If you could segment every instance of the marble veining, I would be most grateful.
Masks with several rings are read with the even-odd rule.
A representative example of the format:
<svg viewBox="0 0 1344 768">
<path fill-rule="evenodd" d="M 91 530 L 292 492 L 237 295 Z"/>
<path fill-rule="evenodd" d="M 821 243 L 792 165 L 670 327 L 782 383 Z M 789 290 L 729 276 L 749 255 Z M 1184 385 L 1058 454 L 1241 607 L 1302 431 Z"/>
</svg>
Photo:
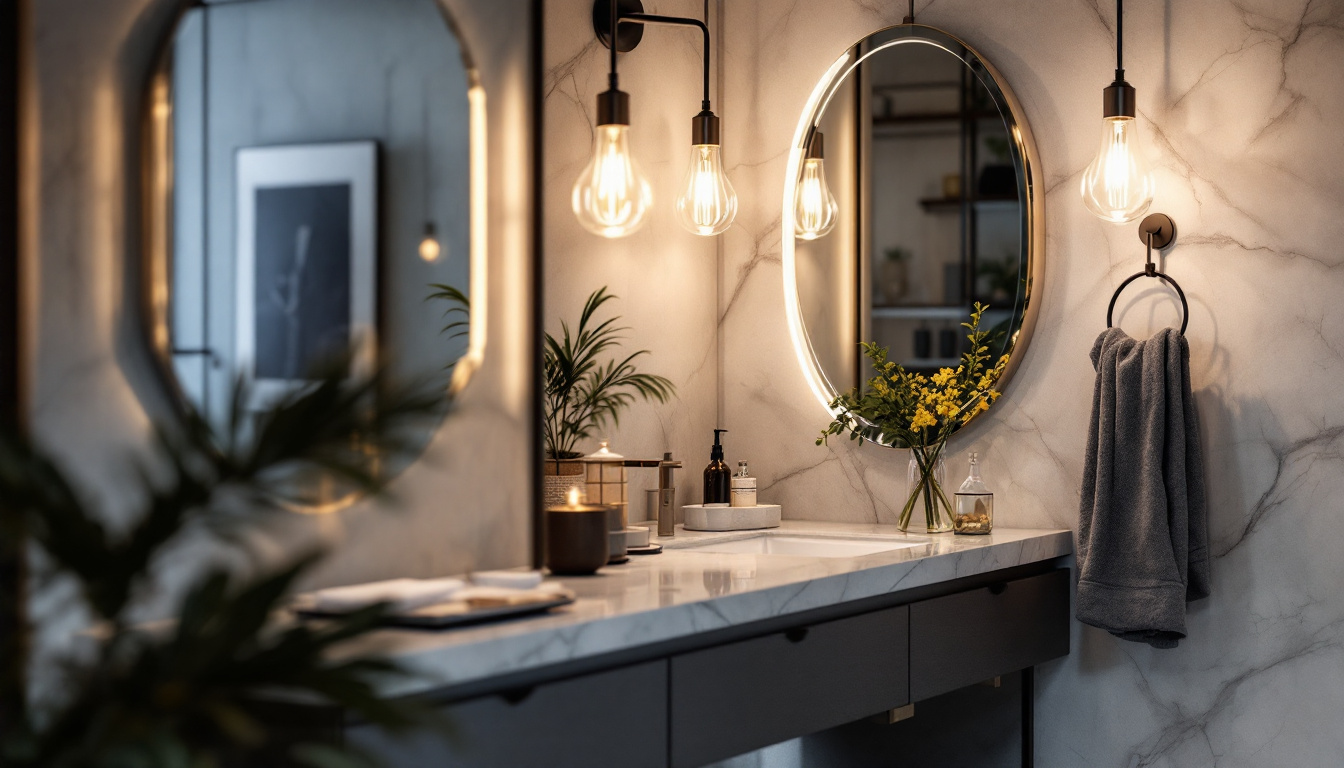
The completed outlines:
<svg viewBox="0 0 1344 768">
<path fill-rule="evenodd" d="M 1053 767 L 1336 765 L 1344 746 L 1337 715 L 1344 683 L 1343 531 L 1335 512 L 1344 493 L 1344 429 L 1338 383 L 1344 376 L 1344 251 L 1344 94 L 1334 73 L 1344 69 L 1344 3 L 1339 0 L 1183 0 L 1161 4 L 1127 3 L 1125 57 L 1159 186 L 1154 207 L 1177 220 L 1179 235 L 1159 266 L 1179 280 L 1190 301 L 1191 359 L 1210 491 L 1213 597 L 1191 607 L 1190 637 L 1172 652 L 1135 647 L 1076 626 L 1072 656 L 1041 668 L 1038 679 L 1037 765 Z M 715 4 L 718 113 L 723 117 L 724 157 L 740 200 L 738 220 L 719 242 L 714 327 L 660 340 L 653 359 L 673 379 L 698 369 L 704 350 L 717 343 L 717 390 L 685 391 L 676 409 L 660 409 L 659 424 L 697 414 L 697 425 L 664 433 L 680 456 L 699 459 L 711 419 L 727 429 L 729 462 L 746 457 L 759 480 L 760 501 L 783 504 L 785 517 L 891 524 L 904 489 L 905 454 L 837 441 L 822 449 L 811 444 L 826 420 L 796 364 L 785 321 L 780 254 L 782 191 L 793 128 L 814 84 L 840 51 L 876 28 L 900 22 L 907 4 L 861 0 L 734 0 Z M 1096 150 L 1101 91 L 1114 70 L 1114 4 L 1107 2 L 984 3 L 971 0 L 919 0 L 915 17 L 968 40 L 1002 72 L 1019 98 L 1040 150 L 1046 201 L 1046 269 L 1037 328 L 1022 366 L 994 411 L 952 441 L 951 475 L 960 478 L 964 451 L 979 450 L 1001 526 L 1072 528 L 1075 524 L 1093 373 L 1087 357 L 1115 285 L 1143 263 L 1135 229 L 1101 223 L 1083 208 L 1076 185 Z M 622 82 L 639 104 L 661 101 L 655 115 L 639 115 L 639 132 L 670 119 L 675 140 L 683 95 L 676 57 L 655 73 L 644 69 L 643 46 L 623 59 Z M 1179 306 L 1161 290 L 1127 292 L 1116 317 L 1137 338 L 1178 319 Z M 547 65 L 559 72 L 592 38 L 582 27 L 587 6 L 570 0 L 547 4 L 548 29 L 561 24 L 566 41 L 548 44 Z M 570 107 L 551 97 L 546 112 L 558 143 L 586 140 L 587 123 L 558 127 L 552 115 Z M 566 217 L 568 186 L 548 178 L 547 209 Z M 678 285 L 678 313 L 701 318 L 703 296 Z M 669 360 L 664 344 L 693 350 L 694 364 Z M 664 0 L 656 12 L 679 13 L 697 10 Z M 601 84 L 592 79 L 582 94 L 585 106 Z M 658 338 L 658 326 L 635 330 L 643 338 Z M 639 280 L 649 274 L 642 261 L 629 272 Z M 698 250 L 677 263 L 700 265 Z"/>
<path fill-rule="evenodd" d="M 626 564 L 604 568 L 595 576 L 562 579 L 579 596 L 575 604 L 540 617 L 442 632 L 384 630 L 349 646 L 342 653 L 375 650 L 391 655 L 413 675 L 387 682 L 381 692 L 390 695 L 410 694 L 645 645 L 1015 566 L 1066 556 L 1073 550 L 1069 531 L 997 529 L 991 536 L 904 535 L 890 525 L 785 522 L 778 532 L 917 541 L 919 546 L 853 558 L 701 553 L 680 548 L 689 544 L 738 539 L 760 532 L 715 533 L 679 531 L 676 539 L 660 540 L 666 548 L 662 555 L 634 557 Z"/>
<path fill-rule="evenodd" d="M 1344 429 L 1337 383 L 1344 374 L 1344 312 L 1335 298 L 1344 290 L 1344 141 L 1333 127 L 1344 117 L 1344 93 L 1331 73 L 1344 68 L 1344 4 L 1334 0 L 1184 0 L 1163 5 L 1126 3 L 1125 59 L 1159 186 L 1153 209 L 1173 215 L 1180 234 L 1160 266 L 1179 280 L 1190 300 L 1192 365 L 1210 491 L 1213 597 L 1191 607 L 1190 638 L 1169 652 L 1136 647 L 1089 628 L 1076 627 L 1072 655 L 1039 670 L 1037 765 L 1057 767 L 1336 765 L 1344 747 L 1337 716 L 1344 675 L 1343 531 L 1335 513 L 1344 490 Z M 1009 80 L 1034 131 L 1045 175 L 1047 243 L 1041 314 L 1023 366 L 989 417 L 953 440 L 950 474 L 960 478 L 964 451 L 980 450 L 1001 523 L 1016 526 L 1074 527 L 1093 374 L 1087 355 L 1116 283 L 1140 267 L 1143 255 L 1133 227 L 1105 225 L 1086 212 L 1077 193 L 1078 178 L 1096 150 L 1101 93 L 1114 65 L 1114 6 L 1108 2 L 999 4 L 938 0 L 916 5 L 916 20 L 947 29 L 980 49 Z M 823 450 L 807 440 L 826 419 L 791 359 L 777 259 L 785 159 L 781 154 L 811 89 L 838 51 L 878 26 L 900 23 L 905 3 L 738 1 L 725 4 L 725 136 L 752 138 L 725 151 L 743 204 L 736 227 L 724 236 L 721 318 L 725 390 L 722 425 L 751 450 L 762 501 L 783 503 L 787 518 L 827 509 L 826 519 L 890 521 L 903 486 L 905 455 L 836 441 Z M 1136 338 L 1178 320 L 1179 306 L 1162 290 L 1146 290 L 1123 298 L 1116 317 Z"/>
</svg>

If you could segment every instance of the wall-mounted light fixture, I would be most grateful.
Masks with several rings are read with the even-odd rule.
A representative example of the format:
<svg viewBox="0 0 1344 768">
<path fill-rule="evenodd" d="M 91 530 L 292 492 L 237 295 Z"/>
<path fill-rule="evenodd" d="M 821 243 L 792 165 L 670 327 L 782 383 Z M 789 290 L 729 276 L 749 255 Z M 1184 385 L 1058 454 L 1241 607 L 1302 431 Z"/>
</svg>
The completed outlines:
<svg viewBox="0 0 1344 768">
<path fill-rule="evenodd" d="M 809 140 L 794 198 L 795 234 L 798 238 L 811 241 L 826 235 L 836 226 L 838 205 L 826 182 L 824 164 L 824 140 L 822 132 L 813 130 Z"/>
<path fill-rule="evenodd" d="M 1122 0 L 1117 0 L 1116 41 L 1117 61 L 1114 81 L 1104 89 L 1102 139 L 1099 151 L 1082 176 L 1080 188 L 1083 200 L 1088 209 L 1104 220 L 1115 223 L 1134 221 L 1147 211 L 1153 199 L 1154 185 L 1150 169 L 1142 149 L 1136 117 L 1135 89 L 1125 81 L 1123 65 L 1123 15 Z"/>
<path fill-rule="evenodd" d="M 698 27 L 703 35 L 703 97 L 700 112 L 692 119 L 692 149 L 690 163 L 675 205 L 680 224 L 694 234 L 708 236 L 720 234 L 730 226 L 737 212 L 737 197 L 724 171 L 721 154 L 719 119 L 710 108 L 710 37 L 707 23 L 696 19 L 645 14 L 640 0 L 597 0 L 593 7 L 593 26 L 600 41 L 610 49 L 609 89 L 598 96 L 597 122 L 592 159 L 576 181 L 572 196 L 572 207 L 580 223 L 591 232 L 610 238 L 622 237 L 638 230 L 646 220 L 652 200 L 651 190 L 635 163 L 629 149 L 629 95 L 618 89 L 617 53 L 631 51 L 640 43 L 646 23 Z"/>
</svg>

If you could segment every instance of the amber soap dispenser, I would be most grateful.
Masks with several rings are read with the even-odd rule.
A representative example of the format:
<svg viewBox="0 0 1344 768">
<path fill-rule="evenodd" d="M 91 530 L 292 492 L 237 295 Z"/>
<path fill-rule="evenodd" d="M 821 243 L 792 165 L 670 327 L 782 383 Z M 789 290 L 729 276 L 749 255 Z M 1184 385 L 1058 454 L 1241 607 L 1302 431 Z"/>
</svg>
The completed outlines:
<svg viewBox="0 0 1344 768">
<path fill-rule="evenodd" d="M 720 441 L 720 435 L 728 430 L 722 429 L 714 429 L 714 443 L 711 450 L 710 462 L 704 472 L 704 485 L 703 504 L 728 504 L 730 500 L 731 471 L 725 462 L 723 448 Z"/>
</svg>

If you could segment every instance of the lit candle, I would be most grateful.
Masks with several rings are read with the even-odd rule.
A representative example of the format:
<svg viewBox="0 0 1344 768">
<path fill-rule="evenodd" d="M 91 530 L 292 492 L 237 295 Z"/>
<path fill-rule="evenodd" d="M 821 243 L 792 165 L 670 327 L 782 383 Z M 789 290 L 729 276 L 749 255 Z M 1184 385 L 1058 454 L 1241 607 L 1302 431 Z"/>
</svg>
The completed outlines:
<svg viewBox="0 0 1344 768">
<path fill-rule="evenodd" d="M 575 486 L 568 491 L 566 504 L 549 508 L 546 512 L 546 564 L 555 575 L 581 575 L 593 573 L 609 560 L 610 527 L 608 523 L 613 508 L 608 505 L 580 503 L 580 490 Z"/>
</svg>

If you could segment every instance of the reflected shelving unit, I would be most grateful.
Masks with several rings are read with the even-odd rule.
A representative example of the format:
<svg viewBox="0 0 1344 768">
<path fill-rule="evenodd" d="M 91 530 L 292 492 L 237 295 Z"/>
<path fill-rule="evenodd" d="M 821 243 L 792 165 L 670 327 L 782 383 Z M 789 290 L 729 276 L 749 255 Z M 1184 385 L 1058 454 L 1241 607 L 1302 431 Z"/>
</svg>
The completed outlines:
<svg viewBox="0 0 1344 768">
<path fill-rule="evenodd" d="M 886 70 L 865 64 L 859 78 L 857 106 L 858 145 L 865 156 L 859 164 L 858 193 L 868 225 L 858 227 L 863 265 L 859 272 L 859 294 L 866 305 L 860 315 L 859 337 L 890 348 L 890 358 L 912 371 L 931 373 L 942 367 L 956 367 L 966 344 L 962 326 L 976 301 L 990 305 L 981 325 L 990 329 L 1012 316 L 1017 269 L 1016 258 L 1021 216 L 1014 169 L 1007 155 L 1007 132 L 1002 117 L 975 72 L 953 57 L 930 58 L 925 66 Z M 854 380 L 862 382 L 868 377 L 867 361 L 860 358 Z"/>
</svg>

